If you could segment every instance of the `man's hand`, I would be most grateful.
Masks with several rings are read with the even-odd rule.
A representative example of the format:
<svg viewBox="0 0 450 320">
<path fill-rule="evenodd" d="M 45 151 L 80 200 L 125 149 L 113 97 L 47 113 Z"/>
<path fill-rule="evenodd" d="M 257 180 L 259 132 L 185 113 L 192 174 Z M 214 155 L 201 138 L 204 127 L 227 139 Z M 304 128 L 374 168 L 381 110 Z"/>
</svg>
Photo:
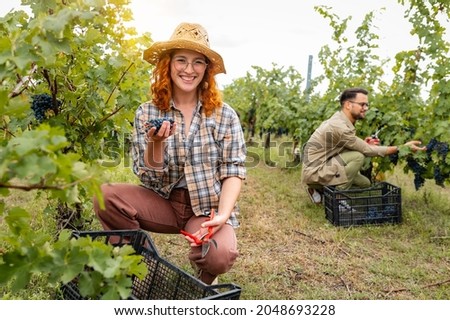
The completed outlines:
<svg viewBox="0 0 450 320">
<path fill-rule="evenodd" d="M 368 137 L 367 137 L 363 140 L 367 143 L 371 145 L 380 145 L 380 141 L 378 138 Z"/>
<path fill-rule="evenodd" d="M 407 146 L 411 149 L 410 150 L 414 152 L 419 151 L 425 151 L 427 149 L 426 146 L 419 146 L 423 143 L 422 142 L 417 140 L 413 140 L 406 143 L 405 142 L 405 146 Z"/>
</svg>

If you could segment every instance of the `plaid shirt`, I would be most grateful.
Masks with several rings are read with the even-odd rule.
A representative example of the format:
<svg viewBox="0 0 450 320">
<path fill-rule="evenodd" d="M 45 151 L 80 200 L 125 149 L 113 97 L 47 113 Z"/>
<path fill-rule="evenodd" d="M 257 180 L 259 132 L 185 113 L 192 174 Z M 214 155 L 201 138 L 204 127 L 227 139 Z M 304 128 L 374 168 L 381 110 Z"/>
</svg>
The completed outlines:
<svg viewBox="0 0 450 320">
<path fill-rule="evenodd" d="M 149 102 L 141 104 L 136 112 L 133 133 L 132 152 L 134 173 L 138 176 L 143 185 L 168 199 L 171 191 L 181 180 L 185 179 L 190 196 L 193 211 L 197 216 L 207 214 L 213 207 L 217 211 L 221 192 L 222 180 L 228 177 L 236 176 L 242 179 L 246 177 L 245 159 L 246 155 L 246 147 L 241 125 L 236 113 L 228 104 L 216 109 L 208 118 L 202 110 L 202 104 L 198 103 L 191 123 L 189 135 L 185 136 L 185 126 L 182 114 L 172 103 L 169 112 L 161 111 Z M 148 168 L 143 161 L 147 146 L 144 124 L 148 120 L 161 117 L 173 118 L 177 125 L 177 132 L 166 140 L 164 151 L 164 164 L 162 169 L 156 169 Z M 235 227 L 239 225 L 236 215 L 239 211 L 237 203 L 228 222 Z"/>
</svg>

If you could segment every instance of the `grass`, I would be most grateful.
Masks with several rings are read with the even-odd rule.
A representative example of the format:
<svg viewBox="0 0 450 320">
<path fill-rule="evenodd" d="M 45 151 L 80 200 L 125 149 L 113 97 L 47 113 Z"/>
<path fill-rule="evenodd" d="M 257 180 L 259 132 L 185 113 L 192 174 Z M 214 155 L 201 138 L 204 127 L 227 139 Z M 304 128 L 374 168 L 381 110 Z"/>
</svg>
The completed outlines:
<svg viewBox="0 0 450 320">
<path fill-rule="evenodd" d="M 403 222 L 397 225 L 363 226 L 343 228 L 331 225 L 325 218 L 324 208 L 311 203 L 300 181 L 300 168 L 283 169 L 285 161 L 273 154 L 270 159 L 279 163 L 274 167 L 265 166 L 262 161 L 248 168 L 248 178 L 244 184 L 240 200 L 241 213 L 239 217 L 242 226 L 236 230 L 239 244 L 240 255 L 234 267 L 226 274 L 220 276 L 219 281 L 223 283 L 233 282 L 242 287 L 241 299 L 251 300 L 356 299 L 417 299 L 450 300 L 450 191 L 437 186 L 429 180 L 420 191 L 414 191 L 413 178 L 399 170 L 386 174 L 386 180 L 402 189 Z M 188 272 L 192 271 L 187 256 L 188 248 L 182 236 L 151 234 L 162 256 Z M 136 181 L 129 168 L 110 169 L 111 181 Z M 253 155 L 262 156 L 263 152 L 257 148 L 249 148 Z M 13 194 L 14 202 L 29 201 Z"/>
<path fill-rule="evenodd" d="M 287 172 L 258 168 L 251 172 L 242 196 L 242 228 L 237 232 L 242 255 L 232 272 L 237 283 L 245 283 L 242 298 L 249 299 L 446 299 L 450 297 L 449 283 L 435 286 L 430 285 L 449 280 L 450 256 L 448 249 L 449 240 L 447 232 L 450 228 L 450 213 L 448 207 L 441 211 L 433 210 L 431 203 L 427 206 L 414 199 L 422 193 L 404 192 L 404 222 L 400 225 L 369 226 L 346 228 L 334 227 L 325 220 L 323 207 L 312 205 L 299 183 L 300 179 L 298 172 Z M 444 199 L 440 198 L 435 203 L 442 208 Z M 252 270 L 243 275 L 239 270 Z"/>
</svg>

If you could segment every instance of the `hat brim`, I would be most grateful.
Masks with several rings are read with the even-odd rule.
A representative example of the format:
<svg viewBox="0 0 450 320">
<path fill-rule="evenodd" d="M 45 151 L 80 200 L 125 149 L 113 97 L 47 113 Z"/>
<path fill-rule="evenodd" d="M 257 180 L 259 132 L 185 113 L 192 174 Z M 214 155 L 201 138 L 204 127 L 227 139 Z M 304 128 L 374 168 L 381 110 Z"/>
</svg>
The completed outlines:
<svg viewBox="0 0 450 320">
<path fill-rule="evenodd" d="M 156 42 L 152 44 L 149 48 L 144 51 L 143 55 L 143 59 L 152 64 L 156 65 L 162 54 L 168 51 L 176 49 L 182 49 L 191 50 L 202 54 L 206 56 L 209 61 L 212 74 L 226 73 L 222 57 L 216 52 L 212 50 L 206 46 L 188 40 L 179 39 L 175 40 L 171 40 L 163 42 Z"/>
</svg>

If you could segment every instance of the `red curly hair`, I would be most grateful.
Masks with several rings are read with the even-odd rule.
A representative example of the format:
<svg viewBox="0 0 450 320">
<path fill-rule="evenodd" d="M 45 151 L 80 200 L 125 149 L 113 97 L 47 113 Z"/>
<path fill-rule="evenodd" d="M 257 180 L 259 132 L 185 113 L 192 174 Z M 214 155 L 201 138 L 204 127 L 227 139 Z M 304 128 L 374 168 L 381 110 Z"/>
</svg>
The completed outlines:
<svg viewBox="0 0 450 320">
<path fill-rule="evenodd" d="M 164 53 L 159 60 L 153 72 L 151 79 L 151 83 L 152 103 L 161 110 L 165 111 L 169 110 L 172 97 L 172 83 L 170 75 L 170 69 L 171 53 Z M 204 109 L 207 116 L 211 115 L 214 109 L 222 106 L 223 102 L 221 93 L 218 88 L 214 77 L 211 73 L 210 68 L 207 68 L 198 89 L 198 93 Z"/>
</svg>

